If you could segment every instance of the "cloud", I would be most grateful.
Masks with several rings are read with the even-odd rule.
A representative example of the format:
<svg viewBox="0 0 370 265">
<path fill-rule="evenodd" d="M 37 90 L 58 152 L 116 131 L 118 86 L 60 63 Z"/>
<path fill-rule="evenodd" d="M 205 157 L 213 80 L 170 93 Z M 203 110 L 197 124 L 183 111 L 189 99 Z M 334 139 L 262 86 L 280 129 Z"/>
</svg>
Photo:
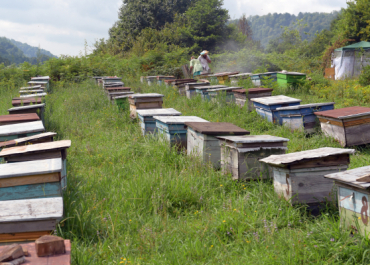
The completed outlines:
<svg viewBox="0 0 370 265">
<path fill-rule="evenodd" d="M 346 0 L 301 0 L 297 1 L 281 0 L 266 0 L 262 1 L 248 0 L 224 0 L 224 8 L 229 9 L 230 18 L 234 19 L 239 17 L 245 13 L 247 17 L 251 15 L 265 15 L 269 13 L 285 13 L 296 14 L 296 15 L 300 12 L 324 12 L 328 13 L 335 10 L 339 11 L 342 7 L 346 7 Z"/>
<path fill-rule="evenodd" d="M 108 38 L 108 30 L 118 19 L 118 10 L 122 3 L 122 0 L 50 0 L 14 0 L 8 1 L 4 0 L 1 2 L 0 15 L 0 35 L 33 45 L 38 46 L 51 52 L 56 55 L 79 55 L 79 53 L 84 51 L 84 45 L 85 39 L 90 47 L 97 39 Z M 262 15 L 275 12 L 280 13 L 319 12 L 330 12 L 346 6 L 346 0 L 301 0 L 297 1 L 279 0 L 266 0 L 262 1 L 248 0 L 225 0 L 223 6 L 229 10 L 231 18 L 239 18 L 243 13 L 247 15 Z"/>
</svg>

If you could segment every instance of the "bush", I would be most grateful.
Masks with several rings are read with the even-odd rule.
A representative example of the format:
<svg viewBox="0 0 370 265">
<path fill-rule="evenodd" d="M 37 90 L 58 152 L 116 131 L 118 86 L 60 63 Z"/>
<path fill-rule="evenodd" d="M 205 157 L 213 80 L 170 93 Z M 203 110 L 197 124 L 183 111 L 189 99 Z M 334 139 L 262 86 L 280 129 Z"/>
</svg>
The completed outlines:
<svg viewBox="0 0 370 265">
<path fill-rule="evenodd" d="M 359 84 L 363 86 L 367 86 L 370 85 L 370 65 L 364 67 L 362 72 L 360 76 L 359 77 Z"/>
</svg>

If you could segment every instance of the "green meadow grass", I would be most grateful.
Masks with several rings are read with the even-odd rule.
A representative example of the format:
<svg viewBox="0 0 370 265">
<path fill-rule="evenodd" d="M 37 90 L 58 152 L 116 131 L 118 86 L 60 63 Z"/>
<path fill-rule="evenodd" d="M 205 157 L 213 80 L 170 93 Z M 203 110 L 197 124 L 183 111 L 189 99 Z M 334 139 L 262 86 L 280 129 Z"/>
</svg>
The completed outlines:
<svg viewBox="0 0 370 265">
<path fill-rule="evenodd" d="M 312 217 L 303 206 L 293 207 L 276 195 L 271 181 L 236 182 L 195 158 L 180 154 L 156 137 L 142 137 L 138 121 L 131 121 L 128 113 L 121 113 L 117 107 L 109 102 L 102 89 L 89 82 L 78 84 L 54 84 L 52 93 L 48 96 L 45 116 L 47 129 L 58 133 L 57 139 L 72 139 L 72 146 L 68 151 L 68 187 L 64 194 L 65 218 L 57 229 L 57 234 L 72 241 L 72 264 L 369 264 L 369 241 L 355 234 L 351 236 L 349 232 L 339 226 L 338 211 L 335 205 L 329 204 L 320 216 Z M 230 122 L 248 130 L 253 134 L 268 134 L 290 138 L 288 153 L 327 146 L 340 147 L 335 141 L 318 133 L 309 137 L 299 132 L 292 133 L 286 128 L 274 125 L 262 119 L 254 112 L 248 113 L 246 109 L 222 103 L 203 102 L 199 97 L 189 100 L 181 96 L 172 88 L 164 86 L 149 87 L 134 80 L 124 80 L 136 92 L 155 92 L 164 94 L 164 108 L 172 107 L 186 115 L 195 115 L 213 122 Z M 16 89 L 0 89 L 0 114 L 4 115 L 10 106 L 10 99 L 18 93 Z M 302 99 L 306 103 L 322 101 L 306 91 L 281 91 L 277 88 L 274 94 L 284 94 Z M 351 168 L 368 165 L 370 157 L 368 149 L 364 148 L 351 157 Z M 337 102 L 336 107 L 341 107 L 344 102 Z"/>
</svg>

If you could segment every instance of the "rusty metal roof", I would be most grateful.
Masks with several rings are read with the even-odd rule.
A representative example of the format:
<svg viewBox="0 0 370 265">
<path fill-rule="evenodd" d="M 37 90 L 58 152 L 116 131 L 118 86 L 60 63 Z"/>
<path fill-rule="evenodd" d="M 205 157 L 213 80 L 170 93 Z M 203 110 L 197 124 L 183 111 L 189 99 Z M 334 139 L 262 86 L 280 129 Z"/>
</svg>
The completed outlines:
<svg viewBox="0 0 370 265">
<path fill-rule="evenodd" d="M 26 114 L 16 114 L 4 115 L 0 116 L 0 125 L 1 123 L 12 122 L 18 122 L 35 121 L 40 120 L 39 116 L 35 113 L 30 113 Z"/>
<path fill-rule="evenodd" d="M 223 122 L 186 122 L 185 125 L 186 125 L 194 130 L 203 134 L 212 135 L 246 135 L 251 133 L 231 123 Z"/>
<path fill-rule="evenodd" d="M 266 158 L 259 160 L 262 162 L 273 165 L 280 166 L 288 165 L 294 163 L 302 161 L 303 162 L 306 160 L 314 159 L 326 157 L 334 155 L 347 154 L 354 154 L 356 150 L 352 149 L 347 149 L 337 148 L 326 147 L 322 148 L 304 151 L 292 153 L 280 155 L 272 155 Z"/>
<path fill-rule="evenodd" d="M 252 89 L 248 89 L 248 93 L 251 94 L 257 93 L 268 92 L 273 91 L 273 89 L 269 88 L 250 88 Z"/>
<path fill-rule="evenodd" d="M 367 115 L 370 115 L 370 108 L 357 106 L 345 108 L 318 112 L 313 113 L 318 116 L 322 116 L 327 117 L 339 119 L 345 119 L 359 117 Z"/>
</svg>

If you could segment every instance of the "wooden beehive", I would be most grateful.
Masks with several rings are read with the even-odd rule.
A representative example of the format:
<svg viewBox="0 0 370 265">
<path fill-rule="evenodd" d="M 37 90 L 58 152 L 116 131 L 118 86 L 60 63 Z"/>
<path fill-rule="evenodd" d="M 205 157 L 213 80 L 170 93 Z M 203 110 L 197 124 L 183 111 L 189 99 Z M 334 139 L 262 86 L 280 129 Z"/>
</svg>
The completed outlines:
<svg viewBox="0 0 370 265">
<path fill-rule="evenodd" d="M 44 89 L 49 90 L 49 82 L 43 81 L 30 81 L 26 83 L 30 86 L 34 86 L 39 85 L 44 88 Z"/>
<path fill-rule="evenodd" d="M 35 85 L 37 86 L 33 86 L 21 87 L 20 90 L 30 90 L 39 89 L 43 89 L 41 85 Z"/>
<path fill-rule="evenodd" d="M 59 265 L 70 265 L 71 263 L 71 245 L 70 240 L 64 240 L 65 250 L 65 254 L 49 256 L 47 257 L 38 257 L 36 253 L 35 244 L 34 242 L 28 243 L 21 243 L 20 245 L 23 249 L 27 250 L 28 254 L 25 258 L 25 262 L 21 264 L 28 265 L 54 265 L 52 264 Z M 0 246 L 0 254 L 2 251 L 7 246 Z"/>
<path fill-rule="evenodd" d="M 282 72 L 278 72 L 277 75 L 277 82 L 280 87 L 286 88 L 291 87 L 295 88 L 300 84 L 306 79 L 306 74 L 302 73 L 294 72 L 288 72 L 284 71 Z"/>
<path fill-rule="evenodd" d="M 240 72 L 224 72 L 220 73 L 217 73 L 213 75 L 217 78 L 219 84 L 225 84 L 225 82 L 229 82 L 230 81 L 229 76 L 232 75 L 238 74 Z"/>
<path fill-rule="evenodd" d="M 361 235 L 369 237 L 370 228 L 369 219 L 370 211 L 369 211 L 370 179 L 370 166 L 366 166 L 342 172 L 325 175 L 329 180 L 334 180 L 334 182 L 337 187 L 338 203 L 341 225 L 347 228 L 358 231 Z"/>
<path fill-rule="evenodd" d="M 36 104 L 24 106 L 15 107 L 8 109 L 8 111 L 10 115 L 17 114 L 22 114 L 35 113 L 39 116 L 42 121 L 44 121 L 44 113 L 45 105 L 44 103 L 42 104 Z"/>
<path fill-rule="evenodd" d="M 210 83 L 208 82 L 200 82 L 198 83 L 187 83 L 185 86 L 185 90 L 187 98 L 190 99 L 196 96 L 196 91 L 195 87 L 205 86 L 209 86 Z"/>
<path fill-rule="evenodd" d="M 224 99 L 227 103 L 231 103 L 235 102 L 234 92 L 232 92 L 236 89 L 241 89 L 241 87 L 225 87 L 223 88 L 209 89 L 208 92 L 211 101 L 217 102 L 220 100 Z"/>
<path fill-rule="evenodd" d="M 252 74 L 251 76 L 251 80 L 253 84 L 254 85 L 258 87 L 262 85 L 261 84 L 260 73 L 255 73 L 257 74 Z"/>
<path fill-rule="evenodd" d="M 106 95 L 107 94 L 113 93 L 124 92 L 130 92 L 131 88 L 129 87 L 109 87 L 105 88 Z"/>
<path fill-rule="evenodd" d="M 19 99 L 20 97 L 20 99 L 35 98 L 43 98 L 48 94 L 44 92 L 45 93 L 38 93 L 26 95 L 20 95 Z"/>
<path fill-rule="evenodd" d="M 267 73 L 262 73 L 258 76 L 260 76 L 260 79 L 261 85 L 269 85 L 269 82 L 274 81 L 272 82 L 276 82 L 277 80 L 277 72 L 265 72 Z"/>
<path fill-rule="evenodd" d="M 111 102 L 112 104 L 116 102 L 115 101 L 114 99 L 117 97 L 122 96 L 128 96 L 133 94 L 135 93 L 130 91 L 128 92 L 116 92 L 108 93 L 108 98 Z"/>
<path fill-rule="evenodd" d="M 197 95 L 200 95 L 203 101 L 209 101 L 210 99 L 210 95 L 209 97 L 208 90 L 211 89 L 224 88 L 227 86 L 221 85 L 212 85 L 208 86 L 198 86 L 194 87 L 195 90 Z"/>
<path fill-rule="evenodd" d="M 134 119 L 135 118 L 137 117 L 136 110 L 143 109 L 155 109 L 162 108 L 163 100 L 164 95 L 155 93 L 149 93 L 145 94 L 135 94 L 128 96 L 128 100 L 130 104 L 130 117 Z"/>
<path fill-rule="evenodd" d="M 221 154 L 221 165 L 222 171 L 226 174 L 232 174 L 233 179 L 238 180 L 265 179 L 272 178 L 272 168 L 266 164 L 258 161 L 271 155 L 276 155 L 285 154 L 287 148 L 287 144 L 289 140 L 285 138 L 267 135 L 245 135 L 243 136 L 228 136 L 216 137 L 220 140 Z"/>
<path fill-rule="evenodd" d="M 130 93 L 130 94 L 115 96 L 112 97 L 112 101 L 114 101 L 117 105 L 119 110 L 124 111 L 129 111 L 130 109 L 130 104 L 128 100 L 128 97 L 135 94 L 135 93 Z M 137 94 L 141 94 L 139 93 L 137 93 L 136 94 Z"/>
<path fill-rule="evenodd" d="M 61 158 L 63 165 L 63 170 L 61 176 L 61 183 L 63 190 L 67 185 L 67 150 L 71 145 L 71 140 L 62 140 L 58 141 L 48 142 L 30 145 L 12 147 L 10 148 L 4 148 L 0 153 L 0 158 L 4 158 L 5 161 L 9 163 L 28 161 L 49 159 L 56 158 Z"/>
<path fill-rule="evenodd" d="M 184 124 L 188 127 L 187 138 L 187 151 L 188 155 L 193 155 L 201 157 L 204 163 L 212 163 L 215 168 L 220 168 L 221 153 L 220 148 L 219 141 L 216 137 L 220 136 L 237 135 L 245 135 L 250 134 L 250 132 L 230 123 L 226 123 L 222 122 L 221 123 L 213 122 L 187 122 Z"/>
<path fill-rule="evenodd" d="M 52 142 L 56 133 L 52 132 L 45 132 L 47 133 L 42 133 L 27 137 L 15 139 L 13 140 L 2 142 L 0 142 L 0 150 L 3 148 L 7 148 L 17 146 L 21 146 L 25 145 L 41 143 L 48 142 Z"/>
<path fill-rule="evenodd" d="M 278 95 L 280 96 L 263 97 L 259 98 L 252 98 L 251 100 L 253 103 L 256 110 L 259 115 L 267 119 L 268 121 L 273 123 L 282 125 L 282 120 L 277 109 L 277 108 L 289 106 L 293 106 L 300 105 L 301 100 L 289 97 L 282 95 Z"/>
<path fill-rule="evenodd" d="M 187 122 L 209 122 L 201 118 L 194 116 L 155 116 L 153 117 L 156 121 L 156 127 L 159 134 L 163 135 L 165 139 L 169 142 L 170 146 L 176 146 L 180 148 L 187 148 L 187 126 L 184 124 Z"/>
<path fill-rule="evenodd" d="M 154 134 L 156 131 L 156 120 L 152 117 L 157 116 L 179 116 L 183 114 L 172 108 L 168 108 L 164 109 L 163 108 L 161 109 L 153 109 L 137 110 L 137 114 L 140 121 L 141 130 L 143 134 L 143 135 L 150 134 Z"/>
<path fill-rule="evenodd" d="M 157 84 L 160 85 L 164 83 L 164 80 L 173 80 L 177 79 L 173 76 L 157 76 Z"/>
<path fill-rule="evenodd" d="M 324 147 L 317 149 L 280 155 L 272 155 L 259 161 L 269 164 L 273 169 L 274 187 L 275 191 L 279 196 L 283 197 L 292 204 L 302 203 L 311 204 L 323 202 L 325 200 L 333 200 L 333 181 L 324 178 L 325 175 L 338 172 L 345 171 L 348 167 L 350 160 L 349 155 L 356 151 L 352 149 L 345 149 Z"/>
<path fill-rule="evenodd" d="M 102 86 L 104 90 L 106 88 L 120 87 L 124 87 L 124 83 L 122 82 L 116 82 L 104 83 L 104 81 Z"/>
<path fill-rule="evenodd" d="M 319 118 L 321 125 L 321 130 L 328 136 L 332 137 L 338 141 L 343 147 L 361 145 L 370 143 L 370 134 L 368 133 L 370 128 L 370 108 L 365 107 L 361 107 L 355 106 L 356 107 L 351 107 L 339 109 L 324 111 L 313 113 Z"/>
<path fill-rule="evenodd" d="M 32 122 L 28 122 L 15 124 L 0 126 L 0 142 L 2 142 L 30 136 L 45 132 L 45 129 L 43 125 L 42 121 L 34 121 Z"/>
<path fill-rule="evenodd" d="M 231 91 L 234 93 L 235 103 L 241 107 L 241 108 L 244 107 L 245 104 L 247 100 L 247 93 L 246 89 L 236 89 Z"/>
<path fill-rule="evenodd" d="M 102 84 L 107 83 L 112 83 L 121 82 L 122 78 L 120 77 L 104 77 L 100 80 L 102 80 Z"/>
<path fill-rule="evenodd" d="M 230 82 L 233 85 L 238 85 L 238 82 L 241 80 L 246 79 L 250 79 L 250 78 L 252 74 L 250 73 L 240 73 L 242 74 L 231 75 L 229 76 Z"/>
<path fill-rule="evenodd" d="M 33 161 L 0 164 L 0 201 L 18 200 L 42 198 L 62 197 L 61 178 L 63 169 L 62 158 L 55 158 L 53 159 L 49 159 Z"/>
<path fill-rule="evenodd" d="M 44 93 L 44 90 L 43 89 L 40 89 L 36 90 L 20 90 L 19 93 L 21 97 L 24 96 L 28 96 L 33 95 L 31 96 L 39 95 Z"/>
<path fill-rule="evenodd" d="M 314 133 L 320 125 L 314 113 L 315 112 L 330 110 L 334 110 L 334 102 L 327 103 L 317 103 L 300 105 L 288 107 L 276 108 L 282 120 L 283 125 L 289 127 L 292 131 L 297 130 L 301 130 L 307 133 Z"/>
<path fill-rule="evenodd" d="M 33 104 L 42 104 L 42 98 L 40 97 L 34 97 L 30 98 L 13 98 L 12 101 L 12 105 L 13 107 L 26 106 Z"/>
<path fill-rule="evenodd" d="M 157 82 L 157 76 L 146 76 L 147 84 L 149 85 L 156 84 Z"/>
<path fill-rule="evenodd" d="M 14 124 L 28 122 L 36 121 L 40 120 L 39 116 L 35 113 L 29 113 L 27 114 L 19 114 L 1 115 L 0 118 L 0 126 Z"/>
<path fill-rule="evenodd" d="M 63 217 L 63 197 L 56 197 L 54 198 L 28 199 L 22 200 L 0 201 L 0 242 L 18 242 L 33 241 L 44 235 L 48 235 L 55 229 L 57 224 Z"/>
</svg>

